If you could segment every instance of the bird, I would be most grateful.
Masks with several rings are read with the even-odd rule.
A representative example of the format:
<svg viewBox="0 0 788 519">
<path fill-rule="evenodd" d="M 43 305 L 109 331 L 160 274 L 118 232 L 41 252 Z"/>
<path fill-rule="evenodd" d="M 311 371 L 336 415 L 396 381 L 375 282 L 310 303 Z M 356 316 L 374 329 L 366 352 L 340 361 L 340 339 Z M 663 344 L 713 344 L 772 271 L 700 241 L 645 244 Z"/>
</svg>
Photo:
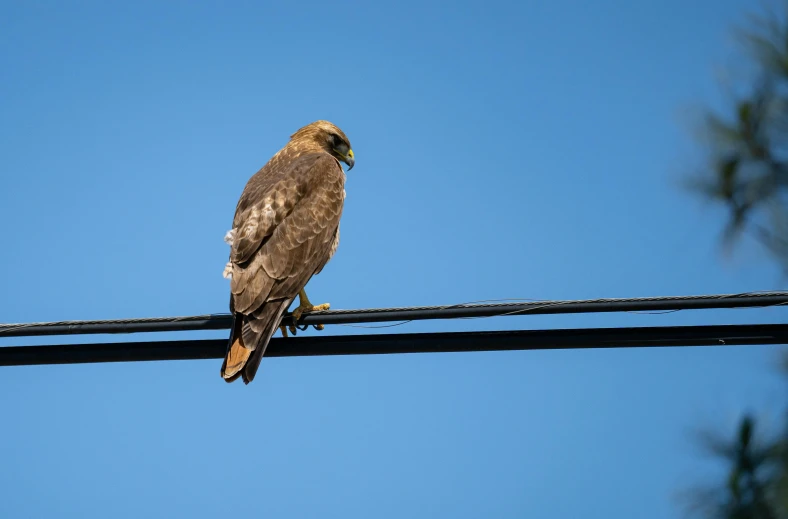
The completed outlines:
<svg viewBox="0 0 788 519">
<path fill-rule="evenodd" d="M 231 250 L 223 274 L 230 282 L 230 311 L 233 323 L 220 375 L 225 381 L 232 382 L 241 377 L 246 385 L 254 379 L 265 351 L 284 314 L 298 295 L 300 304 L 292 313 L 294 324 L 305 313 L 328 310 L 330 303 L 313 305 L 304 290 L 312 276 L 321 272 L 339 247 L 340 223 L 346 195 L 345 188 L 346 174 L 341 164 L 346 163 L 348 173 L 355 165 L 355 157 L 348 136 L 334 124 L 325 120 L 318 120 L 300 128 L 291 135 L 289 140 L 246 184 L 238 201 L 231 228 L 224 237 Z M 286 328 L 281 327 L 283 335 L 287 336 Z"/>
</svg>

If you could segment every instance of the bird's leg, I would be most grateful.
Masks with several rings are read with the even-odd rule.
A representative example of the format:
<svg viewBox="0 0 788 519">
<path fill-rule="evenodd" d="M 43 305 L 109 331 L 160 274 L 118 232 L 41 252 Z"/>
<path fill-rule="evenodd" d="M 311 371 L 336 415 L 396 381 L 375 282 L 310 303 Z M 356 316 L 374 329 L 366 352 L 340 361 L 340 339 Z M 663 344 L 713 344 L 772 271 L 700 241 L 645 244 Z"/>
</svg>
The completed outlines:
<svg viewBox="0 0 788 519">
<path fill-rule="evenodd" d="M 292 313 L 293 324 L 290 326 L 290 330 L 294 335 L 296 332 L 296 325 L 298 321 L 304 313 L 323 311 L 330 309 L 330 304 L 326 303 L 314 306 L 309 300 L 304 289 L 299 290 L 299 305 Z M 314 327 L 319 330 L 325 329 L 322 324 L 319 324 Z"/>
</svg>

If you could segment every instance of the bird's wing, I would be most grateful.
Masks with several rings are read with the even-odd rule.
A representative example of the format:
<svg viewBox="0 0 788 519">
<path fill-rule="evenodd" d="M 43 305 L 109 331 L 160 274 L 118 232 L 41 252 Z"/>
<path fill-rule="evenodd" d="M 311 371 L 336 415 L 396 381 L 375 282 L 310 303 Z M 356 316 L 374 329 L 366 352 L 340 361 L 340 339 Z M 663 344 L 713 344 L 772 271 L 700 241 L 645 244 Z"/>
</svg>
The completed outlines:
<svg viewBox="0 0 788 519">
<path fill-rule="evenodd" d="M 300 156 L 265 176 L 251 179 L 240 200 L 234 224 L 235 236 L 230 257 L 232 268 L 231 288 L 234 310 L 243 314 L 253 314 L 266 300 L 282 298 L 292 299 L 314 273 L 331 247 L 341 215 L 344 199 L 344 173 L 336 159 L 326 153 L 314 153 Z"/>
<path fill-rule="evenodd" d="M 340 225 L 338 224 L 335 232 L 328 252 L 325 256 L 322 262 L 319 264 L 314 273 L 316 275 L 320 273 L 328 262 L 333 256 L 338 248 L 340 235 Z"/>
</svg>

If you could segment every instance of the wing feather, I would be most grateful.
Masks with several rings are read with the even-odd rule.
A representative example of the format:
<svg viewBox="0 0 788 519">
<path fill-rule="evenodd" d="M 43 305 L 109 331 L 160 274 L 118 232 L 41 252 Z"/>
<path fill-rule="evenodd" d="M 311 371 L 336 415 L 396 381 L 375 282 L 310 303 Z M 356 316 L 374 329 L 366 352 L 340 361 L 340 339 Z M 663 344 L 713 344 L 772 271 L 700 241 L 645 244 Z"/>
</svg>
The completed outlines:
<svg viewBox="0 0 788 519">
<path fill-rule="evenodd" d="M 338 225 L 332 241 L 331 245 L 329 249 L 329 254 L 325 255 L 323 260 L 316 269 L 315 274 L 316 275 L 320 273 L 328 262 L 333 256 L 338 248 L 340 232 L 340 226 Z"/>
<path fill-rule="evenodd" d="M 269 300 L 294 297 L 319 267 L 324 266 L 341 215 L 344 190 L 344 173 L 336 160 L 326 153 L 310 153 L 296 158 L 281 171 L 272 173 L 268 176 L 258 174 L 250 180 L 239 203 L 234 224 L 235 236 L 230 257 L 232 268 L 231 289 L 235 311 L 251 315 Z M 251 201 L 249 193 L 257 193 L 257 201 Z"/>
</svg>

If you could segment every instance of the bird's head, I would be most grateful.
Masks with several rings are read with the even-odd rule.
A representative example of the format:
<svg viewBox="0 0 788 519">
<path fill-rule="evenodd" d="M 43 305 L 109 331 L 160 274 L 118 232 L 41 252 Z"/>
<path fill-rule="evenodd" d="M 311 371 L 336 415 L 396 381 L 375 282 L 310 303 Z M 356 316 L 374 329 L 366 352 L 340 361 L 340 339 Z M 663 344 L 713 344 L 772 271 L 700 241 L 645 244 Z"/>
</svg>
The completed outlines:
<svg viewBox="0 0 788 519">
<path fill-rule="evenodd" d="M 354 153 L 352 149 L 348 137 L 336 125 L 324 120 L 319 120 L 303 127 L 296 131 L 291 137 L 291 141 L 303 142 L 311 145 L 310 147 L 316 146 L 324 150 L 348 165 L 348 171 L 353 168 L 355 162 L 354 157 Z"/>
</svg>

